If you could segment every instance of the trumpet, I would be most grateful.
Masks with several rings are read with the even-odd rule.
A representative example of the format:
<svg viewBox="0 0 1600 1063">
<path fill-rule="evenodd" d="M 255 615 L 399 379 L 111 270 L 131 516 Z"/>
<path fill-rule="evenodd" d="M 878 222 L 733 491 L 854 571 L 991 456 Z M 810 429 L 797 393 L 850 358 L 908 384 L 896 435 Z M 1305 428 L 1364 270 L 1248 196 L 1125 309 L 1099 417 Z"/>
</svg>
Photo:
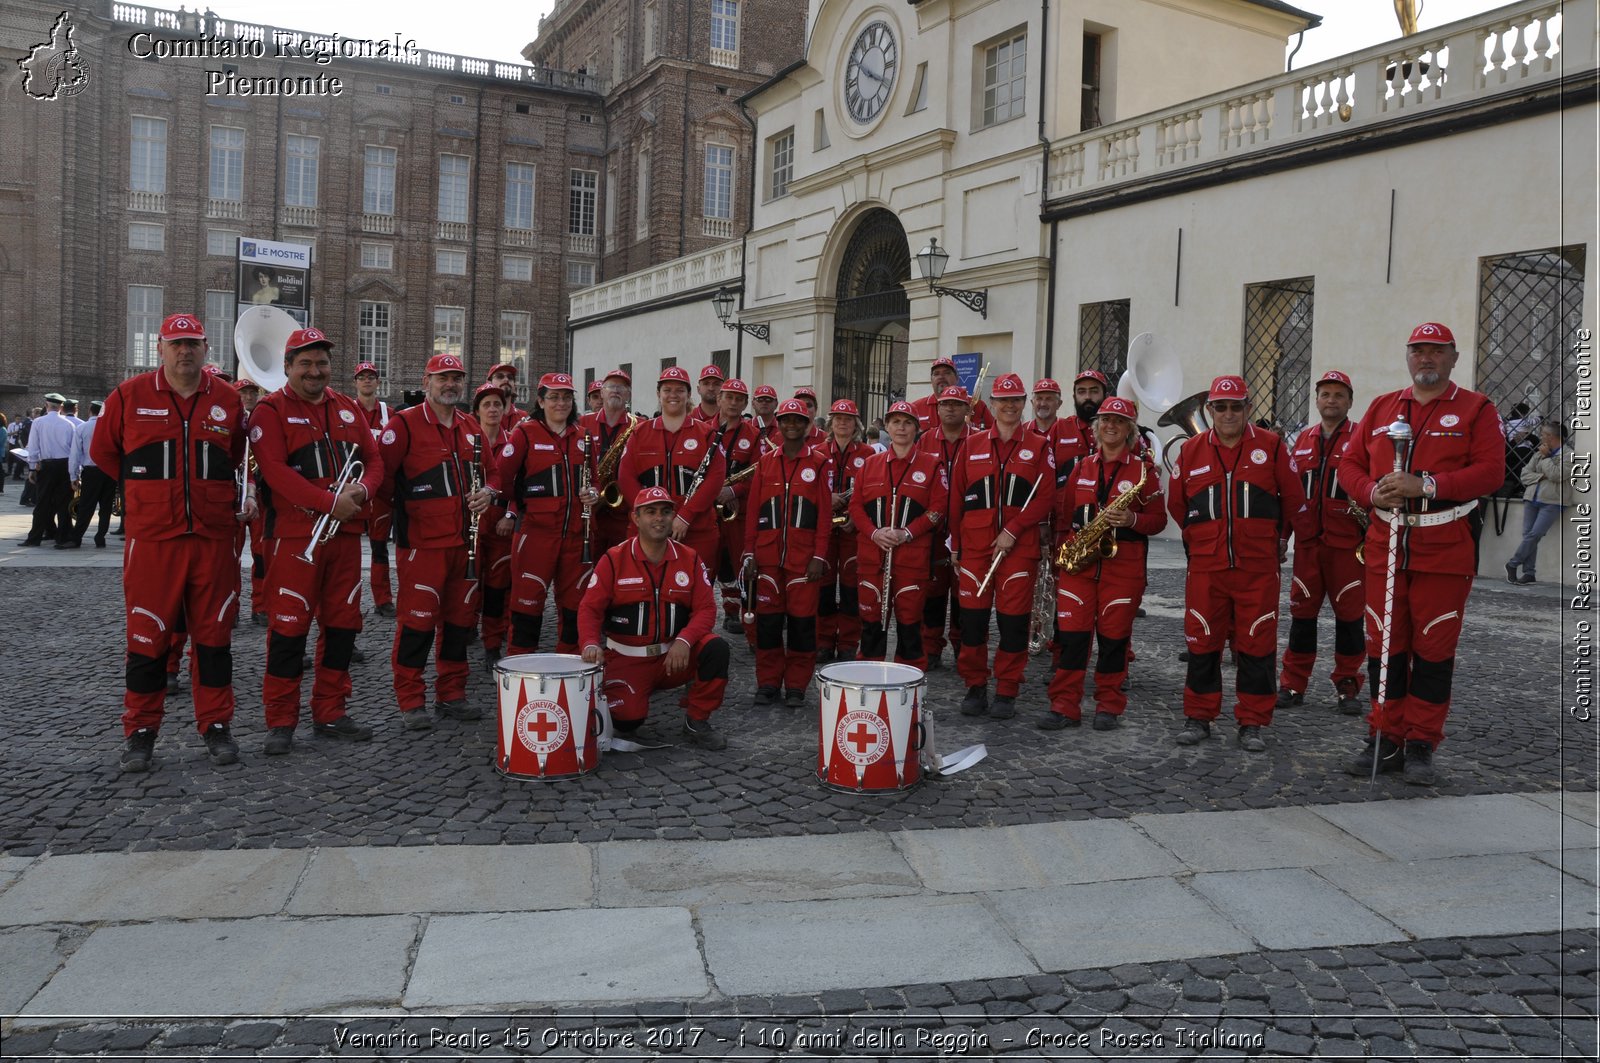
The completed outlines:
<svg viewBox="0 0 1600 1063">
<path fill-rule="evenodd" d="M 303 552 L 295 556 L 300 560 L 309 564 L 314 563 L 314 553 L 318 546 L 329 541 L 338 531 L 343 521 L 335 519 L 331 511 L 320 515 L 312 530 L 310 541 Z M 336 499 L 348 485 L 356 481 L 363 475 L 364 469 L 363 463 L 358 460 L 350 460 L 330 488 Z"/>
</svg>

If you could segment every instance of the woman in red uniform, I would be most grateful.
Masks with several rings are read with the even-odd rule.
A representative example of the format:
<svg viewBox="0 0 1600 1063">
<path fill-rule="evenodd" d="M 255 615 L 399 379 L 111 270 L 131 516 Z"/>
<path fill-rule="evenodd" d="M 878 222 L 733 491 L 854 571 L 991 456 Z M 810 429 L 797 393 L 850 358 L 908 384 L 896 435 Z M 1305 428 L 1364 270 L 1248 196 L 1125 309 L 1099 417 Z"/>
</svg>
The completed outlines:
<svg viewBox="0 0 1600 1063">
<path fill-rule="evenodd" d="M 511 560 L 513 520 L 498 499 L 480 516 L 476 546 L 482 610 L 480 629 L 484 647 L 486 667 L 492 668 L 502 655 L 507 631 L 507 610 L 511 579 Z M 505 391 L 498 384 L 484 383 L 475 392 L 473 412 L 482 430 L 482 474 L 484 484 L 497 484 L 503 449 L 509 435 L 504 426 L 507 403 Z"/>
</svg>

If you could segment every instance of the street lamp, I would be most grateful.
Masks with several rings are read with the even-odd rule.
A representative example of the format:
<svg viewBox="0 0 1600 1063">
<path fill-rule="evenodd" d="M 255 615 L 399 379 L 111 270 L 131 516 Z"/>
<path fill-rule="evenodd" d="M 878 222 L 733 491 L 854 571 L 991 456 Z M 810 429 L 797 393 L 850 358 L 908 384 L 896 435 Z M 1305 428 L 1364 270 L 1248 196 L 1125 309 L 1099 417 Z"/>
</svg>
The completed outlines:
<svg viewBox="0 0 1600 1063">
<path fill-rule="evenodd" d="M 746 333 L 770 344 L 770 327 L 767 323 L 749 324 L 733 321 L 732 317 L 736 298 L 732 290 L 724 285 L 717 291 L 712 300 L 716 315 L 723 325 L 731 331 Z"/>
<path fill-rule="evenodd" d="M 930 237 L 929 245 L 917 253 L 916 258 L 919 270 L 923 278 L 928 281 L 930 292 L 940 296 L 951 296 L 972 310 L 979 312 L 983 319 L 987 318 L 987 289 L 971 290 L 941 287 L 937 283 L 944 275 L 950 256 L 946 249 L 939 247 L 935 238 Z"/>
</svg>

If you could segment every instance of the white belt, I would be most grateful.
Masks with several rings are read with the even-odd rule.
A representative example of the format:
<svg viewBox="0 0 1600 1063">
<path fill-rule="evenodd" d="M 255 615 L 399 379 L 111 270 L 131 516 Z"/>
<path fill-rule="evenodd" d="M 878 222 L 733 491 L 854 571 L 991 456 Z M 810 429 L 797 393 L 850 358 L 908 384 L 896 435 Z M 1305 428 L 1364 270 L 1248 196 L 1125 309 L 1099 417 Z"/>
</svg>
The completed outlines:
<svg viewBox="0 0 1600 1063">
<path fill-rule="evenodd" d="M 1453 507 L 1452 509 L 1420 514 L 1399 514 L 1387 509 L 1376 509 L 1376 514 L 1390 525 L 1403 525 L 1407 527 L 1432 527 L 1449 523 L 1472 512 L 1479 505 L 1476 499 Z"/>
<path fill-rule="evenodd" d="M 671 642 L 638 646 L 622 643 L 608 637 L 606 641 L 607 648 L 625 656 L 645 658 L 654 658 L 665 655 L 671 647 Z"/>
</svg>

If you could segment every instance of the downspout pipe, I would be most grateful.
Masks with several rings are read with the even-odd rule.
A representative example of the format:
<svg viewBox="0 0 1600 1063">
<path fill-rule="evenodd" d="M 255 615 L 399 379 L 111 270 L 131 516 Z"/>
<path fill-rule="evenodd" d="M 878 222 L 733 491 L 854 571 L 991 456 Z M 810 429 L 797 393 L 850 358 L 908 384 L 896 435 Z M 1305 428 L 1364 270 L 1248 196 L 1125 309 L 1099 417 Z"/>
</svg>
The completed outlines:
<svg viewBox="0 0 1600 1063">
<path fill-rule="evenodd" d="M 1050 145 L 1046 123 L 1047 87 L 1048 83 L 1046 55 L 1050 7 L 1049 0 L 1041 0 L 1040 65 L 1038 136 L 1041 146 L 1041 206 L 1048 200 L 1048 188 Z M 1048 257 L 1046 314 L 1044 344 L 1043 377 L 1052 377 L 1054 336 L 1055 332 L 1058 256 L 1058 220 L 1051 220 L 1049 232 L 1050 249 Z"/>
</svg>

